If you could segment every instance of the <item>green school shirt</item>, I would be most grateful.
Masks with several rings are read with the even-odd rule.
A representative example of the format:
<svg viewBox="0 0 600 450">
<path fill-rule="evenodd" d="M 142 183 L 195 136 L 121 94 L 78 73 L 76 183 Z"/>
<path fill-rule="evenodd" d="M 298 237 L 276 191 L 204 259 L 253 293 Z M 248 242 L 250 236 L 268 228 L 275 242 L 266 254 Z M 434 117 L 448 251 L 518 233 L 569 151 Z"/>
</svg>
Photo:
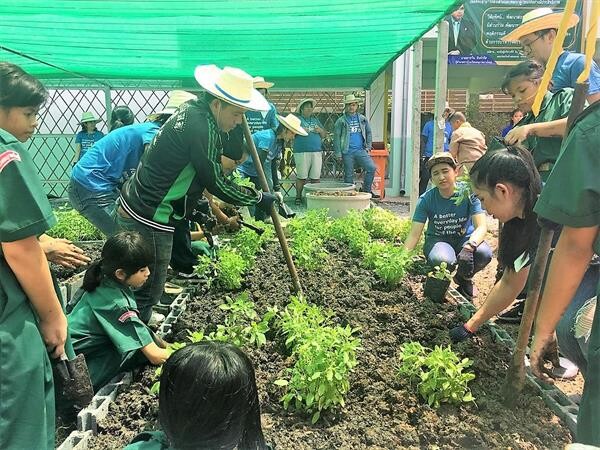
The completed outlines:
<svg viewBox="0 0 600 450">
<path fill-rule="evenodd" d="M 168 441 L 166 436 L 163 432 L 157 431 L 152 432 L 145 432 L 141 433 L 134 438 L 130 444 L 126 446 L 123 450 L 167 450 L 171 449 Z"/>
<path fill-rule="evenodd" d="M 569 227 L 590 227 L 600 225 L 600 178 L 597 174 L 600 170 L 600 101 L 585 110 L 578 118 L 563 143 L 559 157 L 535 207 L 536 213 L 540 216 Z M 591 445 L 600 446 L 600 376 L 600 308 L 596 308 L 588 352 L 588 375 L 585 381 L 583 397 L 579 410 L 576 442 Z M 600 253 L 600 237 L 597 236 L 593 246 L 596 254 Z"/>
<path fill-rule="evenodd" d="M 518 123 L 517 127 L 529 124 L 549 122 L 567 117 L 569 112 L 573 96 L 573 89 L 569 88 L 565 88 L 553 93 L 547 92 L 542 103 L 539 115 L 536 118 L 531 112 L 526 114 L 524 118 Z M 558 157 L 562 140 L 560 137 L 551 138 L 545 137 L 529 136 L 522 144 L 532 152 L 536 166 L 540 165 L 547 162 L 554 163 Z"/>
<path fill-rule="evenodd" d="M 4 257 L 0 247 L 0 449 L 53 449 L 55 425 L 53 380 L 49 358 L 37 326 L 36 318 L 28 299 Z M 0 129 L 0 241 L 4 243 L 13 242 L 41 234 L 57 223 L 30 155 L 22 144 L 8 132 Z"/>
<path fill-rule="evenodd" d="M 132 291 L 123 285 L 105 277 L 99 286 L 92 292 L 85 292 L 68 317 L 69 326 L 75 352 L 84 354 L 89 370 L 91 379 L 95 390 L 99 389 L 120 372 L 148 362 L 146 358 L 138 350 L 153 342 L 149 328 L 140 320 Z"/>
</svg>

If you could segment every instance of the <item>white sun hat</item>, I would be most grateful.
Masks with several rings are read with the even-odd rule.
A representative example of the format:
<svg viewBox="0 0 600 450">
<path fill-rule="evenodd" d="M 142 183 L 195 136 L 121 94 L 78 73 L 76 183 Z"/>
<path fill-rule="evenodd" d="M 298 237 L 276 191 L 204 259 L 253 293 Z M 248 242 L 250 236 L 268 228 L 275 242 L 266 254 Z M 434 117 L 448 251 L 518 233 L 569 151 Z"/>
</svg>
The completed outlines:
<svg viewBox="0 0 600 450">
<path fill-rule="evenodd" d="M 287 128 L 297 134 L 303 136 L 307 136 L 308 134 L 306 130 L 301 126 L 301 122 L 299 118 L 291 113 L 286 116 L 277 115 L 277 119 Z"/>
<path fill-rule="evenodd" d="M 169 92 L 169 96 L 168 101 L 164 109 L 158 112 L 153 113 L 147 116 L 148 120 L 154 120 L 161 115 L 171 115 L 175 113 L 181 104 L 191 100 L 196 100 L 197 96 L 186 91 L 180 90 L 174 90 Z"/>
<path fill-rule="evenodd" d="M 258 89 L 262 88 L 265 89 L 269 89 L 274 86 L 274 82 L 266 82 L 264 78 L 260 76 L 257 76 L 253 78 L 253 84 L 254 88 Z"/>
<path fill-rule="evenodd" d="M 311 103 L 314 109 L 316 103 L 314 99 L 312 98 L 304 98 L 306 99 L 302 99 L 298 104 L 296 108 L 296 112 L 299 113 L 301 113 L 302 107 L 307 103 Z"/>
<path fill-rule="evenodd" d="M 362 99 L 355 96 L 355 94 L 348 94 L 346 95 L 345 95 L 343 103 L 345 105 L 353 103 L 357 103 L 360 104 L 362 103 Z"/>
<path fill-rule="evenodd" d="M 270 106 L 266 99 L 253 86 L 253 77 L 239 68 L 227 67 L 221 69 L 215 65 L 204 65 L 196 67 L 194 74 L 196 80 L 200 85 L 204 89 L 214 96 L 230 104 L 244 109 L 258 111 L 268 111 Z"/>
<path fill-rule="evenodd" d="M 523 15 L 521 25 L 500 39 L 506 42 L 517 41 L 524 36 L 535 32 L 547 29 L 558 28 L 561 20 L 563 16 L 563 12 L 555 12 L 550 8 L 537 8 Z M 579 18 L 576 14 L 572 14 L 568 23 L 568 28 L 572 28 L 579 22 Z"/>
</svg>

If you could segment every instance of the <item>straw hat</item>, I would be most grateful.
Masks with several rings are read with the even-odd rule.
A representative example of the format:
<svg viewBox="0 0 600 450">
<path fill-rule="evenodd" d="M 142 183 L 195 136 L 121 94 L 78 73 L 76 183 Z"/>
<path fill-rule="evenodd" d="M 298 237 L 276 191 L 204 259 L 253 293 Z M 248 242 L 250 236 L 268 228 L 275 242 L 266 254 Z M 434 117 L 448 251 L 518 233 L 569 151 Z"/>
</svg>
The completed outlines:
<svg viewBox="0 0 600 450">
<path fill-rule="evenodd" d="M 147 116 L 148 120 L 153 121 L 161 115 L 171 115 L 175 113 L 181 104 L 191 100 L 196 100 L 197 96 L 188 92 L 180 90 L 174 90 L 169 93 L 169 98 L 167 103 L 164 109 L 158 112 L 153 113 Z"/>
<path fill-rule="evenodd" d="M 274 83 L 265 81 L 263 77 L 259 76 L 257 76 L 253 78 L 253 87 L 256 89 L 261 89 L 261 88 L 265 89 L 269 89 L 274 86 Z"/>
<path fill-rule="evenodd" d="M 284 117 L 280 115 L 277 115 L 277 119 L 287 128 L 297 134 L 303 136 L 307 136 L 308 134 L 306 130 L 301 126 L 301 122 L 299 118 L 293 114 L 289 114 Z"/>
<path fill-rule="evenodd" d="M 270 106 L 266 99 L 253 86 L 253 78 L 247 73 L 241 69 L 230 67 L 225 67 L 221 69 L 214 65 L 205 65 L 201 66 L 197 66 L 194 73 L 195 78 L 201 87 L 216 97 L 230 104 L 247 110 L 262 111 L 268 111 Z"/>
<path fill-rule="evenodd" d="M 432 167 L 437 164 L 444 163 L 448 164 L 454 168 L 458 167 L 457 166 L 456 162 L 450 153 L 446 152 L 437 152 L 427 161 L 426 166 L 429 171 L 431 171 Z"/>
<path fill-rule="evenodd" d="M 563 12 L 553 12 L 551 8 L 537 8 L 523 15 L 521 25 L 500 39 L 506 42 L 517 41 L 524 36 L 531 33 L 542 30 L 554 28 L 558 28 L 561 20 L 563 16 Z M 568 23 L 568 28 L 572 28 L 579 22 L 579 18 L 576 14 L 572 14 Z"/>
<path fill-rule="evenodd" d="M 82 124 L 88 122 L 92 122 L 97 123 L 102 121 L 101 119 L 96 117 L 93 112 L 83 112 L 81 116 L 80 123 Z"/>
<path fill-rule="evenodd" d="M 307 99 L 302 99 L 298 104 L 296 108 L 296 113 L 301 113 L 302 107 L 307 103 L 311 103 L 313 107 L 314 107 L 316 103 L 314 99 L 310 98 L 305 98 Z"/>
<path fill-rule="evenodd" d="M 345 95 L 343 103 L 345 105 L 352 103 L 362 103 L 362 99 L 358 98 L 353 94 L 348 94 L 346 95 Z"/>
</svg>

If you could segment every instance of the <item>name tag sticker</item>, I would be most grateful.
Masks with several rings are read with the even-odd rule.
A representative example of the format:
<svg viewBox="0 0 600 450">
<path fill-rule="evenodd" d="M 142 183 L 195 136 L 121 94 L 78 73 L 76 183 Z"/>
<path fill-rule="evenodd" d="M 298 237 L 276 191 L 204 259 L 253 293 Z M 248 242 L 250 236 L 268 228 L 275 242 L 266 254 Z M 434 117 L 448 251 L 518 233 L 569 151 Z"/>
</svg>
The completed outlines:
<svg viewBox="0 0 600 450">
<path fill-rule="evenodd" d="M 515 272 L 519 273 L 518 272 L 529 263 L 530 257 L 529 259 L 529 255 L 524 252 L 515 260 L 514 264 Z"/>
<path fill-rule="evenodd" d="M 137 315 L 138 314 L 134 311 L 128 311 L 124 313 L 118 318 L 118 320 L 119 322 L 124 323 L 126 320 L 131 318 L 132 317 L 136 317 Z"/>
</svg>

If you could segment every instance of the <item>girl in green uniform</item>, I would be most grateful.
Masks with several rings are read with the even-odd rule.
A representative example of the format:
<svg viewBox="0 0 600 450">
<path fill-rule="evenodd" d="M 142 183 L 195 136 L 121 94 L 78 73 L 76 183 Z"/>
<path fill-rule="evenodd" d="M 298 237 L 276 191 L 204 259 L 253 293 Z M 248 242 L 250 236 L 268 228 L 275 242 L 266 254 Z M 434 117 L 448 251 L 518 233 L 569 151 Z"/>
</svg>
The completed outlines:
<svg viewBox="0 0 600 450">
<path fill-rule="evenodd" d="M 48 263 L 37 237 L 53 226 L 56 221 L 32 160 L 22 143 L 28 140 L 36 129 L 38 111 L 47 98 L 47 91 L 39 81 L 14 64 L 2 62 L 0 66 L 0 327 L 0 446 L 3 450 L 20 449 L 54 449 L 55 411 L 52 373 L 48 352 L 55 358 L 63 355 L 67 332 L 67 322 L 53 285 Z"/>
<path fill-rule="evenodd" d="M 535 332 L 531 350 L 531 365 L 533 374 L 547 382 L 552 381 L 545 372 L 543 359 L 544 351 L 550 341 L 554 328 L 565 311 L 569 307 L 570 299 L 583 277 L 593 253 L 600 254 L 600 182 L 598 175 L 600 164 L 600 102 L 596 102 L 586 109 L 575 121 L 561 148 L 561 154 L 536 206 L 535 210 L 540 216 L 564 226 L 551 263 L 545 288 L 541 299 L 535 324 Z M 576 442 L 600 447 L 600 308 L 596 307 L 587 350 L 587 370 L 582 400 L 578 414 Z"/>
<path fill-rule="evenodd" d="M 93 263 L 86 272 L 83 283 L 84 294 L 68 316 L 70 333 L 76 353 L 84 353 L 94 389 L 98 389 L 119 373 L 149 363 L 160 365 L 168 359 L 166 343 L 154 335 L 150 329 L 140 320 L 132 289 L 138 289 L 145 283 L 150 273 L 148 267 L 153 256 L 151 250 L 143 240 L 140 234 L 135 232 L 122 232 L 108 238 L 103 248 L 101 259 Z"/>
<path fill-rule="evenodd" d="M 208 341 L 204 341 L 188 345 L 176 351 L 163 366 L 160 381 L 159 416 L 162 431 L 142 433 L 135 438 L 126 450 L 208 449 L 239 450 L 260 450 L 269 448 L 265 443 L 261 427 L 259 402 L 253 366 L 249 359 L 239 348 L 227 343 Z"/>
<path fill-rule="evenodd" d="M 569 88 L 562 89 L 552 93 L 547 91 L 542 102 L 539 114 L 535 116 L 532 112 L 532 106 L 545 69 L 541 64 L 533 60 L 527 60 L 522 62 L 509 71 L 505 78 L 502 87 L 503 92 L 511 96 L 517 107 L 526 114 L 511 131 L 506 139 L 509 144 L 513 144 L 518 141 L 532 152 L 536 166 L 543 180 L 546 180 L 559 154 L 564 128 L 562 119 L 567 117 L 573 97 L 573 89 Z"/>
</svg>

